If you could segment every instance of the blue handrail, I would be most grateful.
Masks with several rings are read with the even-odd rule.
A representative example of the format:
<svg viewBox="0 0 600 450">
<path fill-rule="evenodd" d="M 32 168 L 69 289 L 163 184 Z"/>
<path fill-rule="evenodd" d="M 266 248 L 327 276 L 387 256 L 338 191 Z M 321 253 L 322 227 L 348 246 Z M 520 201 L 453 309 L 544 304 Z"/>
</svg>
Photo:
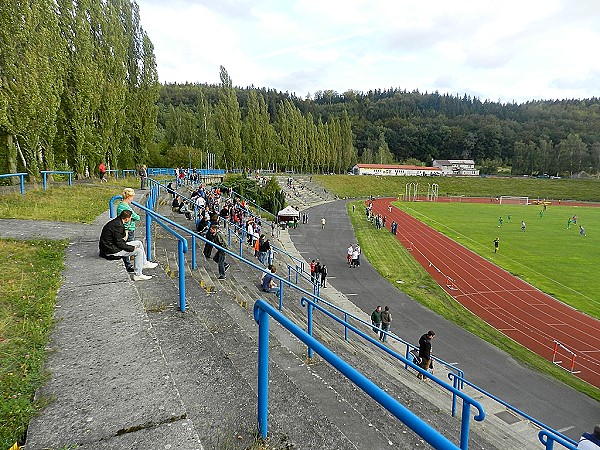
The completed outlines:
<svg viewBox="0 0 600 450">
<path fill-rule="evenodd" d="M 264 439 L 268 436 L 268 361 L 269 341 L 269 317 L 273 318 L 305 344 L 313 349 L 325 360 L 407 426 L 436 449 L 447 450 L 460 448 L 464 450 L 467 446 L 458 447 L 448 439 L 388 394 L 382 389 L 339 357 L 326 347 L 303 330 L 265 301 L 259 298 L 254 305 L 254 317 L 259 326 L 258 371 L 258 409 L 257 413 L 259 432 Z"/>
<path fill-rule="evenodd" d="M 27 173 L 10 173 L 8 174 L 4 174 L 0 175 L 0 178 L 2 178 L 19 177 L 20 181 L 20 191 L 21 195 L 24 195 L 24 177 L 28 175 Z"/>
<path fill-rule="evenodd" d="M 69 186 L 72 186 L 72 181 L 73 171 L 57 171 L 45 170 L 39 172 L 42 174 L 43 188 L 45 191 L 47 188 L 47 175 L 50 174 L 68 174 L 69 179 L 68 184 L 69 182 Z"/>
<path fill-rule="evenodd" d="M 557 441 L 562 440 L 576 447 L 577 446 L 577 442 L 559 432 L 554 430 L 550 427 L 542 422 L 523 412 L 499 398 L 475 385 L 464 378 L 464 374 L 462 375 L 451 373 L 447 375 L 452 381 L 455 386 L 458 380 L 462 384 L 466 384 L 481 393 L 501 404 L 515 413 L 534 423 L 545 431 L 549 432 L 552 439 Z M 552 446 L 546 448 L 552 449 Z M 541 432 L 540 433 L 540 441 L 541 439 Z"/>
<path fill-rule="evenodd" d="M 562 445 L 566 448 L 570 450 L 577 450 L 578 444 L 569 439 L 568 441 L 552 433 L 556 433 L 552 430 L 551 432 L 547 430 L 541 430 L 538 435 L 538 438 L 547 450 L 553 450 L 554 446 L 553 447 L 554 441 Z"/>
</svg>

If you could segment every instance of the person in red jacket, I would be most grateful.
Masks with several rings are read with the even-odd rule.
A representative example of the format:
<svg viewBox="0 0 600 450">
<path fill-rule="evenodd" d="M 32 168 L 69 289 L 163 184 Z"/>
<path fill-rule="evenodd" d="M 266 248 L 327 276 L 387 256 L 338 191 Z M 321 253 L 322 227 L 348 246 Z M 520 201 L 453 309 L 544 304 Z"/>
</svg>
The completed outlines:
<svg viewBox="0 0 600 450">
<path fill-rule="evenodd" d="M 100 181 L 103 182 L 107 182 L 106 177 L 105 179 L 106 172 L 106 168 L 103 162 L 102 161 L 99 165 Z"/>
</svg>

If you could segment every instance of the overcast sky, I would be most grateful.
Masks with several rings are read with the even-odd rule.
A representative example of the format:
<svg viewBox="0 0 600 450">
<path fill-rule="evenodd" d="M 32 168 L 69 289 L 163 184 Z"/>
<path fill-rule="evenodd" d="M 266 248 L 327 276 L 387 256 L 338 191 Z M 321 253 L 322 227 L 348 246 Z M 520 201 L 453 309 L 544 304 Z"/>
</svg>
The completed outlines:
<svg viewBox="0 0 600 450">
<path fill-rule="evenodd" d="M 361 91 L 394 87 L 403 89 L 477 96 L 483 100 L 523 102 L 532 99 L 555 99 L 600 97 L 600 0 L 506 0 L 500 1 L 460 0 L 254 0 L 137 0 L 140 7 L 141 23 L 154 44 L 160 82 L 182 82 L 219 83 L 219 65 L 226 67 L 234 85 L 264 87 L 293 92 L 302 98 L 319 90 L 331 89 L 341 93 L 351 89 Z"/>
</svg>

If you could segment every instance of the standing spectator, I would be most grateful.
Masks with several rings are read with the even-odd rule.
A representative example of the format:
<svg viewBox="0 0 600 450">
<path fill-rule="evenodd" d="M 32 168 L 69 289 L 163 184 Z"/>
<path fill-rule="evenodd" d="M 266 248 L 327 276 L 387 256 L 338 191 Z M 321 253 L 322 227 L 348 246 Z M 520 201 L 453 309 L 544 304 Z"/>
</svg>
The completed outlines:
<svg viewBox="0 0 600 450">
<path fill-rule="evenodd" d="M 421 362 L 420 367 L 426 371 L 428 371 L 431 364 L 432 354 L 432 348 L 431 339 L 435 336 L 435 332 L 430 330 L 419 339 L 419 357 L 421 358 Z M 418 376 L 419 380 L 424 378 L 423 374 L 419 372 Z"/>
<path fill-rule="evenodd" d="M 147 169 L 146 165 L 142 165 L 140 168 L 139 175 L 140 175 L 141 185 L 140 189 L 142 190 L 146 190 L 146 186 L 148 175 Z"/>
<path fill-rule="evenodd" d="M 360 262 L 361 248 L 359 244 L 357 243 L 355 247 L 356 255 L 357 253 L 356 262 L 356 266 L 360 266 Z"/>
<path fill-rule="evenodd" d="M 320 283 L 320 279 L 322 267 L 320 262 L 318 258 L 316 261 L 314 272 L 314 276 L 315 282 L 318 286 Z"/>
<path fill-rule="evenodd" d="M 313 259 L 309 265 L 310 271 L 311 282 L 314 284 L 315 280 L 315 260 Z"/>
<path fill-rule="evenodd" d="M 354 248 L 353 249 L 352 258 L 350 267 L 357 267 L 360 265 L 359 262 L 359 253 L 356 247 Z"/>
<path fill-rule="evenodd" d="M 391 325 L 392 320 L 392 316 L 388 306 L 385 306 L 384 310 L 381 314 L 381 327 L 380 340 L 384 342 L 388 341 L 387 340 L 387 333 L 385 332 L 389 332 Z"/>
<path fill-rule="evenodd" d="M 102 162 L 100 162 L 99 167 L 100 181 L 103 182 L 107 182 L 107 179 L 105 178 L 106 172 L 106 167 L 104 163 Z"/>
<path fill-rule="evenodd" d="M 494 253 L 497 253 L 499 246 L 499 237 L 495 238 L 493 242 L 494 242 Z"/>
<path fill-rule="evenodd" d="M 100 256 L 112 260 L 124 257 L 134 256 L 134 268 L 133 281 L 149 280 L 153 276 L 143 275 L 142 269 L 150 269 L 155 268 L 158 264 L 146 260 L 146 255 L 141 241 L 132 241 L 129 243 L 125 242 L 126 232 L 124 225 L 131 220 L 132 210 L 123 210 L 120 215 L 105 224 L 102 230 L 99 242 L 99 248 Z"/>
<path fill-rule="evenodd" d="M 324 229 L 325 228 L 326 220 L 323 216 L 323 218 L 321 220 L 322 229 Z"/>
<path fill-rule="evenodd" d="M 373 327 L 372 329 L 374 333 L 379 333 L 379 329 L 381 326 L 381 316 L 382 312 L 381 310 L 381 306 L 378 305 L 372 313 L 371 315 L 371 319 Z"/>
<path fill-rule="evenodd" d="M 135 232 L 136 222 L 140 220 L 140 216 L 131 209 L 131 202 L 133 201 L 135 194 L 134 190 L 130 188 L 124 188 L 122 195 L 123 199 L 117 207 L 117 216 L 119 216 L 123 210 L 128 210 L 132 212 L 131 220 L 123 224 L 127 233 L 126 242 L 130 242 L 135 240 Z M 123 261 L 127 272 L 131 273 L 135 272 L 133 264 L 132 264 L 129 256 L 124 256 Z"/>
<path fill-rule="evenodd" d="M 325 288 L 326 286 L 326 278 L 328 273 L 326 265 L 323 265 L 321 268 L 321 278 L 320 276 L 321 283 L 321 287 Z"/>
<path fill-rule="evenodd" d="M 211 241 L 215 244 L 225 249 L 228 249 L 227 241 L 224 235 L 219 229 L 218 224 L 214 223 L 210 225 L 209 233 L 211 236 Z M 218 279 L 225 279 L 226 277 L 225 273 L 229 266 L 225 261 L 225 253 L 222 249 L 218 249 L 212 260 L 218 264 L 218 272 L 219 274 Z"/>
<path fill-rule="evenodd" d="M 600 424 L 594 426 L 593 433 L 583 433 L 579 441 L 577 448 L 579 450 L 600 450 Z"/>
<path fill-rule="evenodd" d="M 352 257 L 354 249 L 352 245 L 350 245 L 347 250 L 347 261 L 349 266 L 351 266 L 352 262 Z"/>
</svg>

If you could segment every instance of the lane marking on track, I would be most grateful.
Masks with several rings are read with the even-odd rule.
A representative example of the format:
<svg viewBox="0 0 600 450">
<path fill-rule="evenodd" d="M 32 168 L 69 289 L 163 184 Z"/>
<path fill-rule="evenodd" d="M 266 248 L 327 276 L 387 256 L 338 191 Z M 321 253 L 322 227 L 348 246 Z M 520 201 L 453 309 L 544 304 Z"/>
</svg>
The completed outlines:
<svg viewBox="0 0 600 450">
<path fill-rule="evenodd" d="M 343 295 L 350 296 L 356 296 L 359 294 L 355 293 L 348 293 Z"/>
</svg>

